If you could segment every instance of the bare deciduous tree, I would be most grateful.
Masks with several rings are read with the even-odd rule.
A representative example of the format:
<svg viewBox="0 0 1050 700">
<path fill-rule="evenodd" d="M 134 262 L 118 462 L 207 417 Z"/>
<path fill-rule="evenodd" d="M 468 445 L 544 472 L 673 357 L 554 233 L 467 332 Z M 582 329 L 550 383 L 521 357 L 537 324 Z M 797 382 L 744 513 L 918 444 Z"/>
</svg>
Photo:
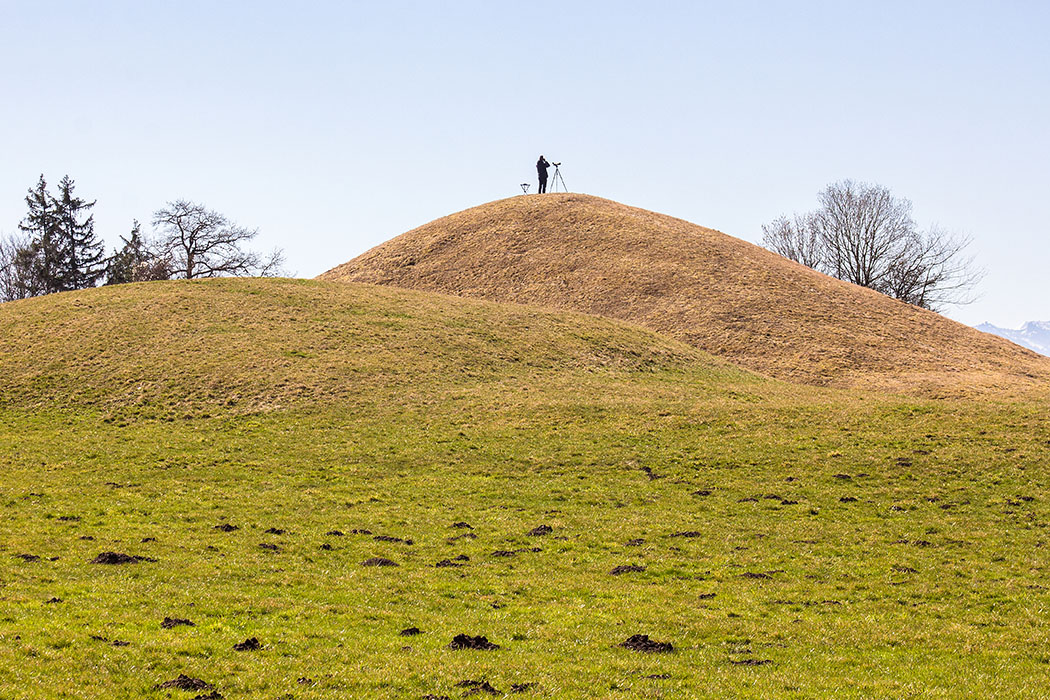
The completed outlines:
<svg viewBox="0 0 1050 700">
<path fill-rule="evenodd" d="M 38 275 L 38 261 L 39 253 L 30 236 L 11 235 L 0 239 L 0 302 L 28 298 L 46 293 L 45 287 Z"/>
<path fill-rule="evenodd" d="M 983 271 L 975 267 L 973 258 L 965 256 L 965 250 L 972 240 L 954 236 L 936 227 L 931 227 L 926 233 L 914 232 L 898 257 L 889 267 L 885 280 L 885 293 L 901 300 L 924 308 L 937 309 L 950 304 L 964 304 L 973 300 L 971 292 L 983 275 Z"/>
<path fill-rule="evenodd" d="M 843 280 L 871 288 L 911 304 L 931 309 L 973 301 L 968 295 L 983 275 L 963 253 L 971 240 L 952 235 L 936 227 L 920 232 L 911 216 L 911 201 L 896 198 L 886 187 L 847 180 L 829 185 L 818 195 L 820 206 L 817 210 L 788 219 L 783 216 L 763 227 L 763 242 L 770 249 L 788 258 Z"/>
<path fill-rule="evenodd" d="M 788 258 L 812 268 L 818 268 L 822 261 L 822 245 L 811 215 L 796 215 L 790 220 L 783 215 L 770 224 L 763 226 L 764 240 L 766 246 Z"/>
<path fill-rule="evenodd" d="M 174 275 L 186 279 L 223 276 L 277 276 L 284 257 L 280 250 L 275 250 L 267 257 L 240 247 L 257 236 L 257 231 L 235 225 L 224 216 L 201 205 L 183 200 L 176 200 L 154 213 L 153 223 L 159 234 L 159 254 L 172 262 Z"/>
</svg>

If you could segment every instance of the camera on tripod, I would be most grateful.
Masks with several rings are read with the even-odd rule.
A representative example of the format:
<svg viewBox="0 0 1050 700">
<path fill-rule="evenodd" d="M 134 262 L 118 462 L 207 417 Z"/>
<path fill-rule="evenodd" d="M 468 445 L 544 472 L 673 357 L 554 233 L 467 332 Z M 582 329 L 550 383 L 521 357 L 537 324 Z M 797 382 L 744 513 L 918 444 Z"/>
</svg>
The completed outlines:
<svg viewBox="0 0 1050 700">
<path fill-rule="evenodd" d="M 560 171 L 561 162 L 555 162 L 550 164 L 554 166 L 554 172 L 551 179 L 551 192 L 557 192 L 559 183 L 560 182 L 562 191 L 567 193 L 568 190 L 565 184 L 564 179 Z"/>
</svg>

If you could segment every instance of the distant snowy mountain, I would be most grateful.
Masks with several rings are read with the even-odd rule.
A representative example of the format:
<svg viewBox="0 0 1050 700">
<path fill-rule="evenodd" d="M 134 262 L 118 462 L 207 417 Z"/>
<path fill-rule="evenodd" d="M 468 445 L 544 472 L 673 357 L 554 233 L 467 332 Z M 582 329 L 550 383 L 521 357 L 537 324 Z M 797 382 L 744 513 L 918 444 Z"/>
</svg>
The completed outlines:
<svg viewBox="0 0 1050 700">
<path fill-rule="evenodd" d="M 1040 354 L 1050 356 L 1050 320 L 1040 322 L 1027 322 L 1019 330 L 1000 328 L 989 323 L 984 323 L 975 327 L 979 330 L 1003 337 L 1017 344 L 1028 348 Z"/>
</svg>

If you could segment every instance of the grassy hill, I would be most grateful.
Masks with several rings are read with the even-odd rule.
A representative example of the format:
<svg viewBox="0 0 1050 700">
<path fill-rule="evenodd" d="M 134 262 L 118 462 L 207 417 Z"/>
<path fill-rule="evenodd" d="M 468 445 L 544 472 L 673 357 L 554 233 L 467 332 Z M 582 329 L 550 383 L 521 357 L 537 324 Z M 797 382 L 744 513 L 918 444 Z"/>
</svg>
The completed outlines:
<svg viewBox="0 0 1050 700">
<path fill-rule="evenodd" d="M 683 341 L 760 373 L 804 383 L 938 394 L 988 390 L 997 392 L 1034 389 L 1044 393 L 1050 384 L 1050 360 L 998 338 L 858 286 L 830 278 L 744 241 L 670 217 L 581 194 L 551 194 L 543 196 L 520 196 L 483 205 L 435 221 L 397 237 L 321 275 L 321 279 L 375 283 L 577 311 L 630 321 Z"/>
<path fill-rule="evenodd" d="M 178 417 L 224 409 L 251 414 L 384 394 L 409 402 L 420 392 L 490 381 L 538 382 L 545 374 L 629 372 L 659 368 L 665 371 L 701 363 L 720 376 L 746 378 L 746 373 L 695 349 L 636 327 L 574 313 L 552 313 L 523 307 L 366 285 L 323 284 L 299 280 L 236 280 L 230 279 L 108 287 L 0 305 L 0 402 L 21 407 L 91 407 L 123 414 Z"/>
<path fill-rule="evenodd" d="M 389 287 L 290 280 L 215 280 L 129 285 L 0 304 L 0 698 L 192 698 L 213 692 L 157 687 L 184 674 L 212 685 L 225 698 L 362 698 L 487 697 L 488 691 L 519 698 L 831 697 L 1038 698 L 1049 666 L 1047 448 L 1050 438 L 1044 403 L 1028 400 L 940 400 L 802 386 L 756 376 L 691 346 L 619 321 Z M 670 653 L 647 653 L 618 646 L 639 633 L 674 646 Z M 448 648 L 457 634 L 485 635 L 499 650 Z M 133 564 L 90 563 L 107 551 L 140 558 Z M 398 566 L 363 566 L 380 557 Z M 233 648 L 254 637 L 259 649 Z"/>
</svg>

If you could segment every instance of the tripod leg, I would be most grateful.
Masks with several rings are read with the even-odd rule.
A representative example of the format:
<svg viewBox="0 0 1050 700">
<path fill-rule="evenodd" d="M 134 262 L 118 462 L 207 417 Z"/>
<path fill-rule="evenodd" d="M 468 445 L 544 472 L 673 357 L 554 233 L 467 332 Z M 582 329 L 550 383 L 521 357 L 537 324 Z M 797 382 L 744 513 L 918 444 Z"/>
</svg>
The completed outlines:
<svg viewBox="0 0 1050 700">
<path fill-rule="evenodd" d="M 563 189 L 563 192 L 567 193 L 567 187 L 565 183 L 564 179 L 560 172 L 560 170 L 556 168 L 554 175 L 554 191 L 556 191 L 556 187 L 559 180 L 561 181 L 561 185 Z"/>
</svg>

